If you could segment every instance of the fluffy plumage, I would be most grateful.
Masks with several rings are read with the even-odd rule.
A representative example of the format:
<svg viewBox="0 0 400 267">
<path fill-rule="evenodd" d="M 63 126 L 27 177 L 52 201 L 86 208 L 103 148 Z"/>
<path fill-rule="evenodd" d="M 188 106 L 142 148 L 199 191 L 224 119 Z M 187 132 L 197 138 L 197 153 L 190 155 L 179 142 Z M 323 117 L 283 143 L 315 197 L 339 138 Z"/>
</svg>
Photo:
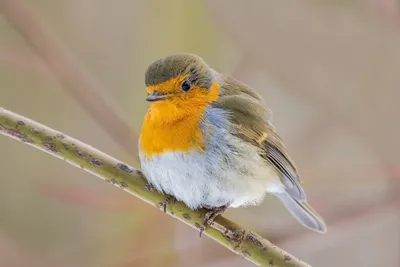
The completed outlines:
<svg viewBox="0 0 400 267">
<path fill-rule="evenodd" d="M 258 94 L 249 87 L 230 77 L 224 76 L 207 66 L 201 58 L 187 53 L 165 57 L 152 63 L 146 72 L 147 93 L 167 94 L 168 98 L 153 103 L 145 118 L 139 144 L 141 164 L 146 177 L 158 190 L 174 196 L 194 209 L 205 206 L 217 207 L 225 205 L 235 207 L 258 204 L 268 192 L 278 196 L 296 219 L 308 228 L 321 232 L 326 230 L 324 222 L 306 202 L 306 196 L 302 188 L 296 167 L 288 155 L 282 141 L 273 127 L 263 100 Z M 192 87 L 189 91 L 183 91 L 179 88 L 184 81 L 189 81 Z"/>
</svg>

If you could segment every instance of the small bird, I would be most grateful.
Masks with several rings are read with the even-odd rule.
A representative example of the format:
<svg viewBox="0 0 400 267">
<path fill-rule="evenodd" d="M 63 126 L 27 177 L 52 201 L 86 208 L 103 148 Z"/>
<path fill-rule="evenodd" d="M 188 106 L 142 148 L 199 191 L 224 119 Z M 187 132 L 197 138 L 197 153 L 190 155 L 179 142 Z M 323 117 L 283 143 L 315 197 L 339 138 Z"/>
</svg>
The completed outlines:
<svg viewBox="0 0 400 267">
<path fill-rule="evenodd" d="M 150 184 L 158 190 L 184 202 L 191 209 L 208 208 L 204 225 L 209 224 L 229 207 L 233 208 L 259 204 L 267 193 L 277 196 L 291 213 L 303 226 L 321 233 L 326 232 L 326 226 L 323 220 L 306 202 L 306 195 L 301 186 L 301 181 L 294 163 L 289 156 L 282 141 L 271 122 L 269 112 L 261 96 L 248 86 L 228 76 L 219 73 L 210 67 L 198 56 L 191 54 L 173 54 L 157 60 L 150 64 L 145 73 L 145 85 L 148 94 L 146 100 L 151 103 L 144 120 L 139 141 L 139 152 L 142 169 Z"/>
</svg>

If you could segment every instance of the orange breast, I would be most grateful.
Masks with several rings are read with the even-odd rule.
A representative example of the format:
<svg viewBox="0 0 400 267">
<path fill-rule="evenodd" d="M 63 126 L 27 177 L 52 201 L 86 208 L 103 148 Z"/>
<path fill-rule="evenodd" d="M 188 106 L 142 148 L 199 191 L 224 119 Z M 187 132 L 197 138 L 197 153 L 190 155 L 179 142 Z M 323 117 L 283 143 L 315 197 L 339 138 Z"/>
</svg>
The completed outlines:
<svg viewBox="0 0 400 267">
<path fill-rule="evenodd" d="M 159 113 L 150 108 L 149 112 L 146 115 L 144 121 L 140 138 L 140 144 L 141 152 L 150 157 L 157 154 L 170 151 L 188 151 L 192 149 L 200 150 L 204 149 L 204 142 L 202 132 L 200 128 L 200 116 L 193 116 L 180 120 L 175 123 L 166 123 L 164 124 L 159 121 L 154 113 Z"/>
<path fill-rule="evenodd" d="M 195 89 L 190 97 L 183 97 L 179 96 L 169 99 L 152 103 L 144 119 L 142 130 L 140 137 L 140 149 L 143 154 L 149 157 L 165 152 L 177 151 L 186 152 L 190 150 L 204 150 L 205 146 L 205 142 L 200 123 L 203 115 L 209 103 L 218 98 L 219 85 L 216 82 L 208 92 L 204 94 L 204 89 Z"/>
</svg>

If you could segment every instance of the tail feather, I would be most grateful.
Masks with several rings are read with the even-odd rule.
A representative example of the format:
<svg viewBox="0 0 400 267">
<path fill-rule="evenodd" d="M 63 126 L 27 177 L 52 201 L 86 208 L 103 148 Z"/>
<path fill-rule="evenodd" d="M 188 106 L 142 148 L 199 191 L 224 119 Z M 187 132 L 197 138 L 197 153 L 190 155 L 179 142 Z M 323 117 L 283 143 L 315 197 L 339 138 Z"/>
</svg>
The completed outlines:
<svg viewBox="0 0 400 267">
<path fill-rule="evenodd" d="M 306 202 L 299 201 L 295 199 L 286 192 L 277 194 L 276 195 L 284 204 L 293 216 L 305 227 L 320 233 L 326 233 L 327 229 L 326 225 L 324 221 L 321 216 L 319 216 L 317 212 L 311 208 L 311 206 Z"/>
</svg>

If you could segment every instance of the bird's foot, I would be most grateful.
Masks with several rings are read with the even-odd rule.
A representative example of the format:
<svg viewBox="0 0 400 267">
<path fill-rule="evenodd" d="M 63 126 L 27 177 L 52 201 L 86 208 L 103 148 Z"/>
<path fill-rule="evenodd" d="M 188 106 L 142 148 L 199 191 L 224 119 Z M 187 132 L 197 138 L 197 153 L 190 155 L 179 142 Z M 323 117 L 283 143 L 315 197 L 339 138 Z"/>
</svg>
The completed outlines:
<svg viewBox="0 0 400 267">
<path fill-rule="evenodd" d="M 157 203 L 157 207 L 162 209 L 164 212 L 165 214 L 167 210 L 167 205 L 171 203 L 174 203 L 176 201 L 175 197 L 168 195 L 167 196 L 163 201 L 161 201 L 158 205 Z"/>
<path fill-rule="evenodd" d="M 156 189 L 151 183 L 147 183 L 145 186 L 145 190 L 148 190 L 146 191 L 152 192 L 156 191 Z"/>
<path fill-rule="evenodd" d="M 201 238 L 202 234 L 208 225 L 211 225 L 218 216 L 223 214 L 228 208 L 230 205 L 231 204 L 227 204 L 219 207 L 204 207 L 210 210 L 205 214 L 205 217 L 203 223 L 203 227 L 200 231 L 200 236 Z"/>
</svg>

